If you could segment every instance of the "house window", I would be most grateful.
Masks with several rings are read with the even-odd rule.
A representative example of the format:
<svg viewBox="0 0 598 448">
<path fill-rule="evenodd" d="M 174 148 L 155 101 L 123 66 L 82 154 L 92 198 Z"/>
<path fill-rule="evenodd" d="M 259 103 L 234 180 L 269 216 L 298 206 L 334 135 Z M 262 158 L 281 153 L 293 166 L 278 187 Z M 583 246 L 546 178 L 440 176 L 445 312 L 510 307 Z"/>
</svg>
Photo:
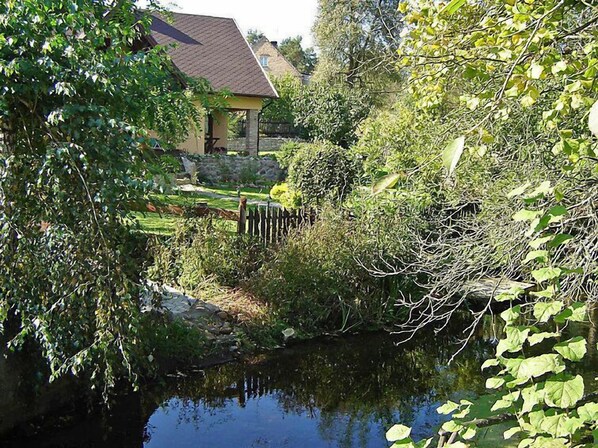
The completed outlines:
<svg viewBox="0 0 598 448">
<path fill-rule="evenodd" d="M 263 55 L 265 56 L 260 56 L 260 63 L 263 68 L 268 67 L 269 60 L 269 56 L 267 56 Z"/>
</svg>

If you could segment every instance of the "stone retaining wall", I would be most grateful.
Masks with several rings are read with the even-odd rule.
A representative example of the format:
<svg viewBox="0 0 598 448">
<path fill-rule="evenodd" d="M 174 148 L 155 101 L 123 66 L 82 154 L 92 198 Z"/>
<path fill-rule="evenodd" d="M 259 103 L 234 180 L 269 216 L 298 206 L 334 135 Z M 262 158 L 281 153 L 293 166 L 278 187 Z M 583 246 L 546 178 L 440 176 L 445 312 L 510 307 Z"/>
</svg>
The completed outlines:
<svg viewBox="0 0 598 448">
<path fill-rule="evenodd" d="M 275 151 L 279 150 L 282 145 L 288 142 L 299 141 L 299 140 L 290 138 L 268 137 L 260 137 L 259 144 L 259 151 Z M 237 138 L 233 139 L 229 139 L 227 145 L 227 149 L 230 151 L 245 151 L 246 142 L 245 138 Z"/>
<path fill-rule="evenodd" d="M 285 171 L 281 169 L 278 163 L 274 158 L 268 157 L 250 157 L 215 155 L 188 155 L 187 158 L 196 163 L 197 177 L 197 181 L 214 183 L 225 182 L 236 182 L 244 184 L 250 184 L 268 182 L 278 182 L 284 180 L 285 176 Z"/>
</svg>

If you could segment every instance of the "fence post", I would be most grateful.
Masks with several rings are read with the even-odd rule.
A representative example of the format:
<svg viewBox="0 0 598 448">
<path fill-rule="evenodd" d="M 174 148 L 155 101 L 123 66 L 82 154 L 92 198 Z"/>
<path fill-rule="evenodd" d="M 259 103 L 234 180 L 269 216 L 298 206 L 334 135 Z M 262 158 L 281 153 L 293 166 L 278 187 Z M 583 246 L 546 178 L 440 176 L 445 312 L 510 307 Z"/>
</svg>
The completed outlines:
<svg viewBox="0 0 598 448">
<path fill-rule="evenodd" d="M 253 211 L 254 210 L 250 209 L 248 215 L 248 232 L 250 236 L 254 236 L 254 216 Z"/>
<path fill-rule="evenodd" d="M 238 234 L 245 234 L 246 232 L 247 209 L 247 200 L 245 197 L 241 197 L 239 203 L 239 213 L 238 230 Z"/>
<path fill-rule="evenodd" d="M 263 241 L 264 245 L 267 245 L 267 236 L 266 232 L 267 218 L 267 212 L 266 208 L 261 207 L 263 208 L 260 208 L 260 235 Z"/>
<path fill-rule="evenodd" d="M 271 224 L 272 216 L 270 204 L 270 203 L 269 199 L 267 203 L 266 214 L 266 225 L 265 242 L 265 246 L 268 246 L 270 242 L 271 234 L 271 228 L 272 228 Z"/>
<path fill-rule="evenodd" d="M 271 242 L 272 244 L 276 244 L 278 239 L 278 210 L 275 206 L 271 211 L 271 220 L 272 224 L 271 237 Z"/>
</svg>

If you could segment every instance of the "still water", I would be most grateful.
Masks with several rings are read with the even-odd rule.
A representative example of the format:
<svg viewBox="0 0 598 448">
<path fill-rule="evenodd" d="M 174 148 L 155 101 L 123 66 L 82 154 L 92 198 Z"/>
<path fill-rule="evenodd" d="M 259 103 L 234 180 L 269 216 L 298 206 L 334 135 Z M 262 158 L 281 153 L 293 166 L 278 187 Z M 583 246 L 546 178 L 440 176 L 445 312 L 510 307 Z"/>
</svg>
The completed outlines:
<svg viewBox="0 0 598 448">
<path fill-rule="evenodd" d="M 60 447 L 187 448 L 252 447 L 375 448 L 389 447 L 384 437 L 385 430 L 399 421 L 412 427 L 415 439 L 433 435 L 442 420 L 435 410 L 444 400 L 471 397 L 484 391 L 484 379 L 478 366 L 493 352 L 493 325 L 490 321 L 452 364 L 447 364 L 461 335 L 457 328 L 440 335 L 424 334 L 406 344 L 398 345 L 393 337 L 380 334 L 325 340 L 250 359 L 244 362 L 215 367 L 188 377 L 174 380 L 163 387 L 129 397 L 116 404 L 109 415 L 80 424 L 71 430 L 21 441 L 13 446 Z M 595 350 L 587 358 L 581 370 L 595 371 L 597 358 Z M 587 375 L 590 382 L 596 375 Z"/>
</svg>

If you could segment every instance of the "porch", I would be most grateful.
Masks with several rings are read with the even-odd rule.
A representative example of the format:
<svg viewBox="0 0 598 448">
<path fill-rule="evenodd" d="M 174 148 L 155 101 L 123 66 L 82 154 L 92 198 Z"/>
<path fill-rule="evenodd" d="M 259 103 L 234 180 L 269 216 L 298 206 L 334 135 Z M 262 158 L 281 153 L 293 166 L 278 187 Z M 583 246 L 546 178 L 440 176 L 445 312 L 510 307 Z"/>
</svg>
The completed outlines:
<svg viewBox="0 0 598 448">
<path fill-rule="evenodd" d="M 246 123 L 246 127 L 244 151 L 247 155 L 257 156 L 259 148 L 259 117 L 263 99 L 258 97 L 247 97 L 238 96 L 227 99 L 229 107 L 222 111 L 216 111 L 205 115 L 203 126 L 199 129 L 190 130 L 187 140 L 179 145 L 179 149 L 190 154 L 225 154 L 228 149 L 229 121 L 232 114 L 239 114 L 243 116 Z"/>
</svg>

